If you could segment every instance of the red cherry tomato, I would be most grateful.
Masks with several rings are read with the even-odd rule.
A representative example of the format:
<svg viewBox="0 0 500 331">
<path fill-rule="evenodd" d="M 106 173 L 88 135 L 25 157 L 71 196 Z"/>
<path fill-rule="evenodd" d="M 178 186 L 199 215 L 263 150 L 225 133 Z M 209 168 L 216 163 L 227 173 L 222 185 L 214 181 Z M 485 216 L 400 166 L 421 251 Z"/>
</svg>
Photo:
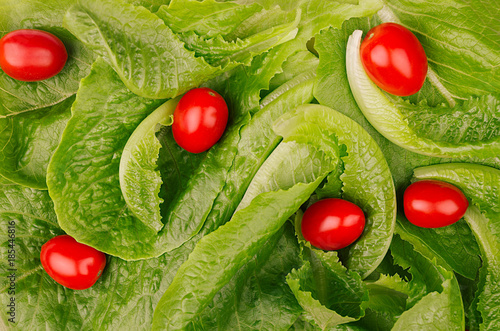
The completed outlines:
<svg viewBox="0 0 500 331">
<path fill-rule="evenodd" d="M 60 284 L 71 289 L 80 290 L 90 288 L 100 277 L 106 264 L 106 258 L 105 254 L 89 246 L 79 243 L 69 235 L 61 235 L 51 239 L 42 246 L 40 257 L 41 261 L 43 267 L 50 277 Z"/>
<path fill-rule="evenodd" d="M 216 92 L 208 88 L 196 88 L 186 93 L 179 102 L 174 112 L 174 121 L 172 125 L 172 130 L 174 138 L 178 145 L 184 149 L 192 153 L 200 153 L 205 151 L 212 147 L 221 137 L 226 127 L 228 119 L 228 107 L 223 97 Z"/>
<path fill-rule="evenodd" d="M 421 88 L 425 80 L 428 68 L 427 58 L 424 50 L 421 44 L 414 34 L 404 27 L 398 24 L 392 23 L 383 23 L 371 29 L 367 34 L 361 45 L 360 49 L 361 61 L 367 74 L 376 85 L 385 91 L 398 96 L 407 96 L 417 93 Z"/>
<path fill-rule="evenodd" d="M 358 239 L 361 235 L 365 226 L 365 217 L 362 210 L 356 205 L 348 201 L 340 199 L 330 198 L 318 201 L 309 207 L 304 213 L 301 226 L 301 230 L 304 238 L 316 247 L 325 250 L 337 250 L 345 247 L 351 244 Z"/>
<path fill-rule="evenodd" d="M 427 228 L 437 228 L 450 225 L 461 219 L 465 213 L 469 204 L 464 194 L 458 188 L 451 184 L 445 182 L 434 180 L 423 180 L 411 184 L 406 190 L 404 194 L 404 211 L 407 218 L 410 222 L 417 226 Z"/>
<path fill-rule="evenodd" d="M 47 32 L 38 30 L 23 29 L 13 31 L 5 35 L 0 41 L 0 66 L 7 75 L 17 80 L 30 82 L 44 80 L 54 76 L 62 70 L 67 60 L 68 55 L 65 47 L 61 40 L 52 34 Z"/>
</svg>

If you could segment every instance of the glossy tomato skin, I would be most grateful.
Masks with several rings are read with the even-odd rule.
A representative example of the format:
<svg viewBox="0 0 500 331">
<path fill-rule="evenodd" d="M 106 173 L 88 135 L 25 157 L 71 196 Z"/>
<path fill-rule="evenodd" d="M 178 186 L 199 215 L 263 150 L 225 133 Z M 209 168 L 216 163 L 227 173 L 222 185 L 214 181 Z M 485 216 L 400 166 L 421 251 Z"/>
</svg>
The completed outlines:
<svg viewBox="0 0 500 331">
<path fill-rule="evenodd" d="M 172 130 L 174 138 L 178 145 L 187 151 L 193 153 L 200 153 L 205 151 L 212 147 L 221 137 L 226 127 L 228 119 L 228 107 L 223 97 L 213 90 L 208 88 L 197 88 L 187 92 L 180 100 L 174 112 L 174 120 L 172 126 Z"/>
<path fill-rule="evenodd" d="M 0 41 L 0 66 L 7 75 L 15 79 L 28 82 L 44 80 L 54 76 L 62 70 L 66 62 L 68 57 L 66 49 L 62 41 L 51 33 L 39 30 L 25 29 L 13 31 L 5 35 Z"/>
<path fill-rule="evenodd" d="M 371 29 L 367 34 L 361 45 L 360 49 L 361 61 L 366 73 L 375 84 L 383 90 L 392 94 L 400 96 L 407 96 L 417 93 L 422 87 L 425 80 L 428 68 L 428 63 L 426 54 L 421 44 L 414 34 L 404 27 L 395 23 L 383 23 Z"/>
<path fill-rule="evenodd" d="M 462 191 L 453 185 L 448 183 L 436 180 L 423 180 L 411 184 L 405 191 L 403 199 L 404 201 L 404 211 L 407 218 L 411 223 L 417 226 L 427 228 L 437 228 L 450 225 L 461 219 L 467 210 L 469 203 Z"/>
<path fill-rule="evenodd" d="M 40 257 L 41 261 L 43 267 L 50 277 L 60 284 L 68 288 L 76 290 L 81 290 L 89 288 L 94 285 L 102 274 L 106 264 L 106 258 L 105 254 L 89 246 L 79 243 L 69 235 L 61 235 L 51 239 L 42 246 Z"/>
<path fill-rule="evenodd" d="M 304 213 L 301 225 L 301 230 L 304 238 L 316 247 L 325 250 L 338 250 L 351 244 L 360 237 L 364 229 L 366 221 L 363 211 L 356 205 L 346 200 L 333 198 L 327 198 L 319 201 L 310 206 Z"/>
</svg>

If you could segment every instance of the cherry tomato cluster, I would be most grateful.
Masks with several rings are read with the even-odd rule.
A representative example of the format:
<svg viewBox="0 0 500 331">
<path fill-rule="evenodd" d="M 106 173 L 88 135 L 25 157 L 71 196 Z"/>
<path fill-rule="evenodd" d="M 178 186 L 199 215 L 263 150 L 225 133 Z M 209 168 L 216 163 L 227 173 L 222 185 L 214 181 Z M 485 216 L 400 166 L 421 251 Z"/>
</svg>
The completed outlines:
<svg viewBox="0 0 500 331">
<path fill-rule="evenodd" d="M 361 61 L 367 74 L 374 83 L 383 90 L 389 93 L 400 96 L 407 96 L 417 93 L 422 87 L 425 80 L 428 68 L 427 58 L 424 50 L 421 44 L 414 34 L 404 27 L 395 23 L 383 23 L 371 29 L 367 34 L 361 44 L 360 51 Z"/>
<path fill-rule="evenodd" d="M 45 80 L 58 74 L 64 67 L 68 57 L 66 49 L 61 40 L 49 32 L 31 29 L 23 29 L 10 32 L 0 39 L 0 66 L 7 75 L 17 80 L 29 82 Z"/>
</svg>

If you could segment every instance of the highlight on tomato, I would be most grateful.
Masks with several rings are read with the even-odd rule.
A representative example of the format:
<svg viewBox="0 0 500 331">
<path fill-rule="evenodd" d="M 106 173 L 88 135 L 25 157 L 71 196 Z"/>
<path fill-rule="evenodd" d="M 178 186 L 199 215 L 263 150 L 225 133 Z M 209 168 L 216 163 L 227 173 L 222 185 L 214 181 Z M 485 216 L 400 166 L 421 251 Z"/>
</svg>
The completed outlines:
<svg viewBox="0 0 500 331">
<path fill-rule="evenodd" d="M 174 112 L 173 119 L 172 130 L 174 138 L 178 145 L 187 151 L 193 153 L 200 153 L 205 151 L 212 147 L 222 136 L 225 130 L 228 120 L 228 107 L 223 97 L 212 89 L 203 87 L 190 90 L 181 98 Z"/>
<path fill-rule="evenodd" d="M 412 184 L 405 190 L 403 199 L 404 201 L 404 212 L 408 220 L 414 225 L 425 228 L 437 228 L 450 225 L 461 219 L 469 206 L 469 202 L 461 190 L 452 184 L 436 180 L 421 180 Z"/>
<path fill-rule="evenodd" d="M 29 82 L 45 80 L 56 75 L 62 70 L 66 63 L 68 56 L 65 46 L 59 38 L 49 32 L 32 29 L 22 29 L 10 32 L 0 39 L 0 66 L 7 75 L 17 80 Z"/>
<path fill-rule="evenodd" d="M 423 86 L 426 76 L 428 68 L 428 63 L 426 54 L 421 44 L 414 34 L 404 27 L 395 23 L 383 23 L 371 29 L 367 34 L 361 44 L 360 51 L 361 61 L 366 72 L 370 78 L 378 87 L 387 92 L 399 96 L 407 96 L 417 93 Z"/>
<path fill-rule="evenodd" d="M 101 276 L 106 264 L 106 258 L 105 254 L 87 245 L 78 242 L 69 235 L 61 235 L 48 240 L 42 247 L 40 257 L 42 266 L 49 276 L 58 283 L 70 289 L 79 290 L 90 288 Z"/>
<path fill-rule="evenodd" d="M 353 203 L 346 200 L 334 198 L 327 198 L 319 201 L 311 205 L 305 212 L 302 219 L 301 228 L 302 234 L 305 240 L 309 241 L 314 247 L 324 250 L 338 250 L 348 246 L 355 242 L 361 235 L 364 229 L 366 221 L 362 209 Z"/>
</svg>

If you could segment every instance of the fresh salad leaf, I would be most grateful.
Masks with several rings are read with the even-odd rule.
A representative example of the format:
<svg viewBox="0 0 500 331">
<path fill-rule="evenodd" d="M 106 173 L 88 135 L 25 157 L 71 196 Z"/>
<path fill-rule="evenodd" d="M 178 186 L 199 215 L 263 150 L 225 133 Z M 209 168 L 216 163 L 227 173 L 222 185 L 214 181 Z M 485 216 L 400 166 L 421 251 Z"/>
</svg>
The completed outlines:
<svg viewBox="0 0 500 331">
<path fill-rule="evenodd" d="M 323 178 L 324 174 L 311 183 L 300 183 L 286 190 L 268 192 L 256 197 L 248 207 L 237 212 L 230 221 L 215 231 L 207 235 L 200 240 L 186 262 L 180 268 L 171 284 L 156 307 L 153 322 L 153 329 L 163 329 L 167 328 L 180 329 L 186 328 L 192 320 L 205 308 L 215 295 L 236 273 L 254 255 L 259 251 L 261 247 L 308 198 Z"/>
<path fill-rule="evenodd" d="M 500 86 L 499 70 L 500 58 L 498 51 L 500 41 L 497 31 L 498 23 L 496 19 L 498 13 L 492 8 L 493 2 L 481 0 L 472 2 L 467 0 L 457 0 L 435 3 L 431 6 L 424 0 L 392 0 L 386 2 L 386 8 L 391 14 L 391 20 L 395 18 L 414 33 L 422 44 L 428 57 L 429 65 L 435 72 L 440 82 L 454 99 L 467 99 L 471 96 L 478 96 L 498 93 Z"/>
<path fill-rule="evenodd" d="M 49 79 L 38 82 L 24 82 L 18 81 L 8 76 L 0 69 L 0 174 L 14 182 L 37 189 L 46 189 L 46 173 L 49 160 L 57 145 L 63 129 L 70 115 L 70 108 L 79 85 L 79 80 L 88 74 L 94 55 L 88 50 L 66 30 L 62 26 L 62 19 L 66 11 L 75 1 L 41 1 L 28 0 L 20 2 L 8 0 L 0 2 L 0 9 L 3 14 L 0 20 L 0 37 L 13 30 L 20 29 L 38 29 L 52 33 L 62 40 L 66 47 L 68 54 L 68 60 L 62 71 L 57 75 Z"/>
<path fill-rule="evenodd" d="M 49 192 L 54 202 L 59 224 L 66 232 L 82 242 L 94 246 L 107 253 L 113 253 L 121 249 L 125 258 L 155 255 L 150 253 L 155 248 L 152 243 L 142 239 L 157 233 L 155 231 L 139 222 L 131 210 L 127 207 L 120 189 L 118 172 L 121 154 L 127 140 L 134 130 L 146 116 L 159 106 L 160 101 L 141 98 L 130 92 L 123 84 L 112 68 L 102 60 L 98 60 L 93 66 L 90 75 L 83 80 L 72 109 L 72 116 L 65 129 L 61 141 L 50 162 L 47 177 Z M 119 236 L 115 236 L 121 229 L 127 229 Z M 89 227 L 93 231 L 81 231 Z"/>
<path fill-rule="evenodd" d="M 435 256 L 438 260 L 440 265 L 456 272 L 472 280 L 476 279 L 481 265 L 480 252 L 479 247 L 469 227 L 466 222 L 462 220 L 452 225 L 440 228 L 430 229 L 426 229 L 415 226 L 406 220 L 403 215 L 399 215 L 395 232 L 401 236 L 405 241 L 411 242 L 415 250 L 425 256 Z"/>
<path fill-rule="evenodd" d="M 364 305 L 368 299 L 368 292 L 360 276 L 356 272 L 348 271 L 341 263 L 336 253 L 327 253 L 313 248 L 301 240 L 303 257 L 305 262 L 301 268 L 293 270 L 287 277 L 287 282 L 305 312 L 301 317 L 324 330 L 342 324 L 357 320 L 364 315 Z"/>
<path fill-rule="evenodd" d="M 164 227 L 161 221 L 160 204 L 163 200 L 159 196 L 162 181 L 160 173 L 157 163 L 160 149 L 163 146 L 157 138 L 156 134 L 160 129 L 162 125 L 166 126 L 172 124 L 172 117 L 176 106 L 180 98 L 176 98 L 168 101 L 162 105 L 152 113 L 137 127 L 128 140 L 124 148 L 120 161 L 120 167 L 119 171 L 120 181 L 120 187 L 124 198 L 128 206 L 137 217 L 158 233 Z"/>
<path fill-rule="evenodd" d="M 184 44 L 160 18 L 142 7 L 136 7 L 119 0 L 96 1 L 92 0 L 81 0 L 69 10 L 65 18 L 65 27 L 78 37 L 83 43 L 107 60 L 130 90 L 143 97 L 160 99 L 175 97 L 228 70 L 243 62 L 248 62 L 253 54 L 261 53 L 271 47 L 289 40 L 295 36 L 296 28 L 293 23 L 256 37 L 245 44 L 235 48 L 219 40 L 220 51 L 225 53 L 224 59 L 228 60 L 222 67 L 212 66 L 202 57 L 196 57 L 193 49 L 198 43 L 193 44 L 190 50 L 186 49 Z M 213 48 L 204 39 L 200 39 L 201 47 Z M 231 60 L 232 55 L 240 55 L 244 57 Z M 245 53 L 243 49 L 254 47 Z"/>
<path fill-rule="evenodd" d="M 384 94 L 370 79 L 366 73 L 361 62 L 359 51 L 362 34 L 362 30 L 356 30 L 350 38 L 347 47 L 347 71 L 352 93 L 364 115 L 379 132 L 394 143 L 411 151 L 427 155 L 440 157 L 467 156 L 486 157 L 498 155 L 500 151 L 500 136 L 494 129 L 500 118 L 500 107 L 497 100 L 491 96 L 487 99 L 491 102 L 483 102 L 476 100 L 456 106 L 450 110 L 445 108 L 435 109 L 431 113 L 420 105 L 406 105 L 402 107 Z M 407 123 L 415 116 L 409 118 L 404 115 L 419 111 L 426 112 L 433 124 L 430 129 L 420 117 L 420 124 L 411 126 Z M 478 122 L 488 134 L 484 134 L 477 130 Z M 477 107 L 485 108 L 486 112 L 482 111 L 476 117 Z M 419 133 L 424 129 L 428 132 L 424 134 Z M 407 109 L 401 112 L 400 108 Z M 436 121 L 437 116 L 441 119 Z"/>
<path fill-rule="evenodd" d="M 16 309 L 15 323 L 8 321 L 9 314 L 2 314 L 0 324 L 16 330 L 110 329 L 117 330 L 150 330 L 154 308 L 179 267 L 183 263 L 194 246 L 194 240 L 173 252 L 154 259 L 130 262 L 108 256 L 106 267 L 99 281 L 91 288 L 81 291 L 75 291 L 63 287 L 48 277 L 40 264 L 40 248 L 50 238 L 64 233 L 58 226 L 53 204 L 47 192 L 34 190 L 0 179 L 0 200 L 1 250 L 2 256 L 8 257 L 9 229 L 15 229 L 14 247 L 16 256 L 14 262 L 1 258 L 1 303 L 7 305 L 12 295 L 9 276 L 14 268 Z M 232 281 L 223 288 L 200 316 L 199 323 L 206 325 L 213 323 L 222 328 L 229 329 L 254 325 L 274 325 L 284 329 L 293 323 L 300 310 L 284 280 L 287 273 L 298 264 L 298 247 L 291 224 L 283 228 L 267 243 L 263 254 L 259 253 L 245 266 Z M 268 315 L 262 315 L 261 306 L 268 310 Z"/>
<path fill-rule="evenodd" d="M 391 251 L 397 263 L 404 268 L 408 268 L 413 277 L 412 282 L 420 282 L 420 286 L 425 288 L 425 293 L 419 301 L 409 309 L 401 314 L 401 315 L 394 325 L 393 330 L 406 330 L 410 329 L 429 330 L 441 329 L 460 330 L 464 329 L 464 314 L 460 291 L 458 283 L 453 273 L 438 265 L 434 260 L 430 260 L 414 251 L 412 245 L 399 239 L 396 235 L 391 245 Z"/>
<path fill-rule="evenodd" d="M 356 123 L 345 116 L 324 106 L 316 105 L 305 105 L 283 115 L 275 125 L 275 130 L 287 141 L 305 142 L 314 145 L 332 143 L 328 141 L 338 139 L 338 144 L 346 146 L 346 156 L 342 157 L 345 169 L 339 179 L 343 182 L 342 189 L 342 198 L 351 201 L 360 207 L 365 213 L 367 224 L 361 237 L 345 251 L 345 263 L 348 268 L 361 274 L 364 279 L 378 266 L 389 247 L 394 229 L 396 213 L 396 202 L 395 191 L 391 175 L 388 166 L 382 153 L 373 139 Z M 321 133 L 320 137 L 331 138 L 322 140 L 318 138 L 318 129 Z"/>
<path fill-rule="evenodd" d="M 477 296 L 477 308 L 482 318 L 481 328 L 488 329 L 496 329 L 499 325 L 498 314 L 498 297 L 495 293 L 499 293 L 499 265 L 498 258 L 500 250 L 500 242 L 498 237 L 500 216 L 499 194 L 500 180 L 500 170 L 484 166 L 471 164 L 444 164 L 415 169 L 414 175 L 416 179 L 436 179 L 448 182 L 460 188 L 471 202 L 471 204 L 464 217 L 473 231 L 482 253 L 483 266 L 480 271 L 480 278 Z"/>
<path fill-rule="evenodd" d="M 246 116 L 227 131 L 219 144 L 206 153 L 206 158 L 189 177 L 189 183 L 162 209 L 164 228 L 158 222 L 155 229 L 150 227 L 151 220 L 144 215 L 138 220 L 134 211 L 127 206 L 118 179 L 119 162 L 125 143 L 137 125 L 158 106 L 159 102 L 131 96 L 127 90 L 100 60 L 93 73 L 82 82 L 88 88 L 79 90 L 81 102 L 78 97 L 73 110 L 73 116 L 66 130 L 81 131 L 81 137 L 77 138 L 76 132 L 65 134 L 57 152 L 53 157 L 49 171 L 49 190 L 55 202 L 61 226 L 72 236 L 105 252 L 127 259 L 135 259 L 156 256 L 180 246 L 199 232 L 205 222 L 210 221 L 222 224 L 229 219 L 255 172 L 279 141 L 272 131 L 272 122 L 286 110 L 310 101 L 312 97 L 312 79 L 300 83 L 263 109 L 250 121 Z M 115 161 L 104 167 L 90 158 L 85 159 L 99 172 L 82 167 L 80 154 L 67 153 L 76 149 L 73 144 L 84 146 L 95 140 L 96 135 L 101 136 L 106 127 L 115 145 L 113 150 L 97 150 L 92 154 L 106 160 L 112 157 Z M 90 174 L 101 181 L 85 179 L 85 187 L 76 182 L 58 179 L 72 168 L 75 176 L 85 178 Z M 127 118 L 135 121 L 127 131 L 123 126 L 122 120 L 116 117 L 117 108 Z M 102 81 L 108 78 L 108 87 L 104 92 L 92 84 L 97 80 Z M 144 199 L 141 192 L 136 191 L 128 197 L 133 201 L 140 201 Z M 119 101 L 115 109 L 112 103 L 106 102 L 111 94 Z M 104 183 L 108 188 L 107 195 L 94 198 L 94 194 L 101 194 Z M 125 178 L 125 187 L 134 185 L 135 178 Z M 97 95 L 102 99 L 101 111 L 97 112 Z M 136 153 L 146 153 L 144 147 L 137 147 Z M 153 210 L 158 207 L 159 200 L 151 202 Z M 123 136 L 116 135 L 116 129 L 123 129 Z M 86 192 L 88 198 L 82 200 L 82 190 Z M 96 126 L 91 119 L 97 123 L 104 122 L 103 127 Z M 92 108 L 86 104 L 87 100 L 92 100 Z M 260 132 L 258 140 L 254 139 L 256 131 Z M 156 196 L 155 191 L 148 192 L 149 196 Z M 130 105 L 124 104 L 122 100 L 130 100 Z M 193 205 L 192 200 L 198 200 L 199 204 Z M 98 199 L 100 206 L 96 205 L 94 199 Z M 235 161 L 240 167 L 232 167 Z M 82 128 L 82 121 L 88 124 Z M 113 93 L 110 86 L 115 86 Z M 143 109 L 136 107 L 141 104 Z M 96 212 L 97 207 L 102 213 Z"/>
<path fill-rule="evenodd" d="M 17 1 L 5 0 L 0 5 L 5 15 L 0 19 L 1 35 L 18 28 L 38 28 L 57 34 L 69 49 L 69 62 L 60 75 L 38 83 L 17 82 L 0 71 L 0 253 L 0 301 L 6 305 L 10 299 L 8 239 L 14 222 L 16 231 L 16 324 L 2 314 L 0 329 L 83 329 L 136 330 L 162 329 L 327 330 L 451 329 L 498 329 L 499 241 L 496 221 L 500 219 L 498 131 L 498 35 L 495 29 L 496 7 L 485 1 L 452 0 L 438 4 L 403 0 L 256 0 L 107 0 Z M 414 153 L 389 141 L 370 124 L 355 100 L 346 69 L 347 38 L 356 30 L 366 31 L 383 21 L 398 21 L 416 34 L 429 57 L 429 77 L 416 95 L 400 98 L 381 94 L 398 115 L 386 120 L 400 125 L 397 133 L 456 150 L 451 153 L 431 152 L 439 157 Z M 176 144 L 169 124 L 176 96 L 200 84 L 215 89 L 226 99 L 230 111 L 228 127 L 221 140 L 206 153 L 190 154 Z M 338 252 L 322 252 L 304 241 L 299 229 L 302 212 L 317 200 L 330 197 L 345 198 L 361 206 L 368 220 L 363 236 L 351 246 Z M 471 204 L 463 220 L 443 229 L 424 229 L 411 226 L 395 203 L 412 179 L 431 178 L 448 181 L 463 189 Z M 64 232 L 110 255 L 103 275 L 93 287 L 83 291 L 70 291 L 48 278 L 39 261 L 41 244 Z M 10 180 L 44 190 L 48 192 L 20 186 Z M 457 145 L 468 152 L 456 152 Z"/>
</svg>

